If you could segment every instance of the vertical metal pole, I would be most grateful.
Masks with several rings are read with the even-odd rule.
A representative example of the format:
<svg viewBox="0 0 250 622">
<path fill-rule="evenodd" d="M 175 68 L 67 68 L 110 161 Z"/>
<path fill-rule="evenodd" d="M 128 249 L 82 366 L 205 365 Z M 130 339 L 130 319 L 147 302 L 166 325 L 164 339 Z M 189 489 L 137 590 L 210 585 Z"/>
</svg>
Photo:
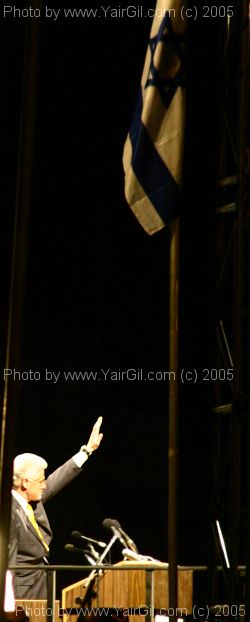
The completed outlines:
<svg viewBox="0 0 250 622">
<path fill-rule="evenodd" d="M 246 424 L 247 444 L 247 456 L 246 471 L 248 475 L 247 480 L 246 503 L 246 580 L 246 600 L 245 604 L 246 608 L 246 616 L 245 618 L 246 622 L 250 622 L 250 474 L 250 423 L 248 420 Z"/>
<path fill-rule="evenodd" d="M 26 19 L 26 37 L 24 55 L 23 87 L 20 126 L 19 154 L 17 178 L 15 226 L 14 234 L 8 324 L 8 332 L 6 358 L 6 368 L 10 370 L 20 369 L 22 346 L 23 314 L 26 272 L 30 205 L 35 124 L 36 88 L 37 83 L 39 40 L 41 19 Z M 12 465 L 17 414 L 19 399 L 19 383 L 13 379 L 13 374 L 8 376 L 5 384 L 3 409 L 1 423 L 2 432 L 1 437 L 0 468 L 0 504 L 1 508 L 0 523 L 0 617 L 3 610 L 5 579 L 5 573 L 8 561 L 8 544 L 9 536 L 12 472 Z M 33 9 L 42 9 L 42 0 L 34 0 L 30 2 Z"/>
<path fill-rule="evenodd" d="M 168 450 L 168 551 L 169 573 L 169 607 L 176 613 L 178 605 L 177 590 L 177 484 L 178 462 L 178 412 L 179 388 L 177 380 L 171 379 L 169 386 L 169 427 Z M 170 259 L 170 309 L 169 332 L 169 367 L 170 371 L 178 371 L 178 351 L 179 329 L 178 323 L 179 305 L 179 231 L 180 227 L 179 218 L 171 224 Z"/>
<path fill-rule="evenodd" d="M 47 622 L 55 622 L 56 618 L 55 606 L 56 594 L 56 571 L 54 570 L 50 570 L 48 571 L 47 572 Z"/>
<path fill-rule="evenodd" d="M 249 0 L 243 0 L 239 6 L 240 14 L 240 65 L 239 69 L 240 79 L 238 109 L 239 120 L 238 129 L 238 141 L 237 150 L 238 154 L 237 171 L 238 190 L 237 195 L 237 215 L 235 241 L 234 289 L 234 307 L 233 311 L 234 321 L 234 364 L 235 372 L 233 392 L 233 411 L 231 429 L 231 441 L 232 457 L 231 470 L 230 513 L 231 517 L 230 524 L 231 559 L 230 596 L 231 604 L 238 604 L 239 592 L 239 576 L 237 568 L 239 561 L 240 508 L 241 502 L 241 455 L 242 433 L 242 391 L 243 369 L 243 323 L 244 291 L 243 287 L 244 279 L 244 254 L 246 218 L 247 172 L 247 132 L 248 126 L 249 52 Z"/>
</svg>

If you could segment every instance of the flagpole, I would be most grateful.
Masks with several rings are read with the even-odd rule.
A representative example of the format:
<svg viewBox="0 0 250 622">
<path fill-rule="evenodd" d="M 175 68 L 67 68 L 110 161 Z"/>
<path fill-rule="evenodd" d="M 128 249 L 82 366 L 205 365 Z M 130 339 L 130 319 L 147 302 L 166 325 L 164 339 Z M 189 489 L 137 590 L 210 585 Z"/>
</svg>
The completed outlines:
<svg viewBox="0 0 250 622">
<path fill-rule="evenodd" d="M 174 619 L 176 619 L 176 610 L 178 606 L 178 600 L 177 587 L 178 583 L 177 570 L 177 489 L 178 463 L 178 430 L 179 386 L 177 379 L 172 379 L 172 373 L 169 385 L 169 414 L 168 437 L 168 551 L 169 573 L 169 607 L 175 612 Z M 179 310 L 179 248 L 180 224 L 178 217 L 171 225 L 170 253 L 169 264 L 170 268 L 169 301 L 169 370 L 175 372 L 177 378 L 178 364 L 179 320 L 178 316 Z"/>
<path fill-rule="evenodd" d="M 172 221 L 179 208 L 184 144 L 185 118 L 186 31 L 187 23 L 186 0 L 157 0 L 141 81 L 136 110 L 124 148 L 123 161 L 125 176 L 125 195 L 128 203 L 142 226 L 149 235 L 153 235 L 167 225 L 171 227 L 169 270 L 170 274 L 169 309 L 169 370 L 178 373 L 178 336 L 179 232 L 179 220 Z M 169 602 L 174 611 L 177 607 L 177 460 L 178 444 L 177 440 L 178 420 L 178 381 L 171 379 L 169 385 L 168 474 L 168 550 L 169 572 Z"/>
</svg>

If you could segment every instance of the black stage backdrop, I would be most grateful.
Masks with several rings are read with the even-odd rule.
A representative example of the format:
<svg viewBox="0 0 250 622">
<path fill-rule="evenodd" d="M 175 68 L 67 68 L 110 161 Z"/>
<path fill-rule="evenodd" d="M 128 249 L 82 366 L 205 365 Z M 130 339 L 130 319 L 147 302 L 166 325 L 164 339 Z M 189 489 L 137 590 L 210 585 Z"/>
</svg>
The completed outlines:
<svg viewBox="0 0 250 622">
<path fill-rule="evenodd" d="M 102 540 L 110 536 L 101 528 L 104 517 L 115 517 L 135 541 L 141 553 L 167 561 L 167 513 L 168 381 L 140 381 L 141 371 L 168 371 L 169 231 L 165 230 L 151 238 L 142 230 L 127 206 L 123 192 L 122 150 L 134 109 L 152 20 L 138 15 L 141 5 L 134 5 L 136 15 L 119 14 L 118 5 L 97 5 L 99 17 L 71 18 L 63 15 L 64 2 L 57 20 L 43 17 L 40 55 L 30 237 L 28 249 L 28 265 L 22 370 L 40 379 L 23 379 L 15 453 L 29 451 L 44 455 L 51 471 L 78 450 L 87 439 L 96 418 L 103 415 L 104 439 L 100 448 L 87 462 L 83 475 L 46 507 L 54 533 L 52 562 L 71 563 L 80 561 L 63 551 L 73 529 Z M 181 366 L 201 368 L 211 366 L 212 305 L 212 208 L 216 91 L 211 45 L 212 25 L 201 18 L 189 24 L 187 136 L 186 146 L 181 244 Z M 208 553 L 210 424 L 211 387 L 200 383 L 182 388 L 179 433 L 180 452 L 179 475 L 179 531 L 178 562 L 184 564 L 207 563 Z M 3 132 L 5 171 L 3 187 L 3 264 L 2 289 L 8 299 L 10 260 L 16 176 L 23 40 L 26 18 L 12 12 L 2 20 L 6 35 L 5 43 L 6 73 L 4 79 L 5 126 Z M 71 379 L 67 372 L 96 372 L 100 380 Z M 58 579 L 59 587 L 73 581 L 73 577 L 64 575 Z M 116 545 L 112 557 L 113 561 L 121 558 L 120 546 Z M 7 304 L 2 316 L 1 329 L 5 335 Z M 129 379 L 121 379 L 121 371 L 134 370 Z M 57 381 L 49 379 L 48 372 L 57 374 Z M 117 9 L 117 17 L 111 17 L 111 7 Z M 143 8 L 153 7 L 153 3 L 145 2 Z M 52 1 L 48 6 L 59 10 Z M 83 2 L 74 5 L 83 8 Z"/>
</svg>

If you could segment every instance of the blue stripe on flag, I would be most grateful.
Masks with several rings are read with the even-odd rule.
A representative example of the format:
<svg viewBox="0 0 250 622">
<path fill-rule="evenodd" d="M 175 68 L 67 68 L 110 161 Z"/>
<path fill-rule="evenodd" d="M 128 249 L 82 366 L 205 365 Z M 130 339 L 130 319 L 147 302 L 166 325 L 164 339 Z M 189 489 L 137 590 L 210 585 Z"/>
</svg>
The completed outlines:
<svg viewBox="0 0 250 622">
<path fill-rule="evenodd" d="M 142 187 L 164 222 L 169 222 L 176 217 L 179 209 L 180 190 L 178 185 L 163 161 L 160 156 L 151 140 L 145 127 L 141 121 L 142 102 L 141 89 L 137 101 L 136 109 L 132 125 L 130 131 L 130 138 L 132 146 L 132 158 L 131 162 L 133 170 Z"/>
</svg>

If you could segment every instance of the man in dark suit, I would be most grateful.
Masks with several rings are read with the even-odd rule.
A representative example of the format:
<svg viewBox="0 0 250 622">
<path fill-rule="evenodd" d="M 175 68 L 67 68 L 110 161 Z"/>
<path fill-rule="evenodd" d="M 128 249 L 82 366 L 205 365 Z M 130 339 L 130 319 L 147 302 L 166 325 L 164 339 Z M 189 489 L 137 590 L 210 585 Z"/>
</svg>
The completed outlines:
<svg viewBox="0 0 250 622">
<path fill-rule="evenodd" d="M 45 471 L 47 464 L 44 459 L 34 454 L 22 454 L 16 457 L 14 461 L 11 522 L 9 552 L 9 565 L 32 564 L 34 568 L 30 570 L 19 570 L 13 573 L 15 597 L 21 599 L 42 599 L 47 598 L 46 571 L 36 570 L 36 565 L 48 563 L 49 547 L 52 537 L 52 531 L 43 505 L 80 474 L 84 463 L 92 452 L 98 448 L 103 436 L 99 429 L 103 418 L 99 417 L 94 426 L 87 444 L 81 447 L 79 452 L 45 479 Z"/>
</svg>

